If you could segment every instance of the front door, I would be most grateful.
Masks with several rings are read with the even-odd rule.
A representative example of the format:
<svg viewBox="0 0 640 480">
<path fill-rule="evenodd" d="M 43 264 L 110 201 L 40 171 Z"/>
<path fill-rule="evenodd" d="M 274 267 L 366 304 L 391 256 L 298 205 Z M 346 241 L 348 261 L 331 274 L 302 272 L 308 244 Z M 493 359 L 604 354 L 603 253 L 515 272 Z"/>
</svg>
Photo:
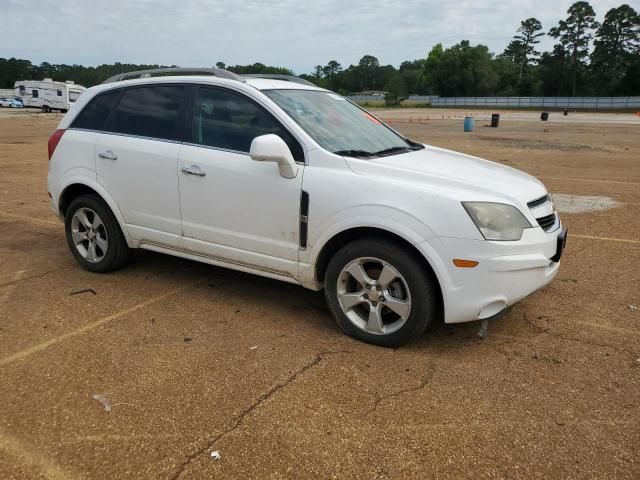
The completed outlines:
<svg viewBox="0 0 640 480">
<path fill-rule="evenodd" d="M 297 276 L 299 244 L 299 212 L 303 168 L 298 169 L 298 175 L 292 179 L 282 178 L 276 164 L 252 161 L 248 152 L 254 137 L 270 133 L 278 134 L 289 146 L 296 160 L 304 161 L 303 150 L 298 141 L 266 110 L 244 95 L 221 88 L 200 86 L 196 89 L 192 110 L 187 121 L 187 135 L 179 156 L 179 183 L 182 218 L 183 241 L 185 249 L 226 261 L 290 276 Z"/>
</svg>

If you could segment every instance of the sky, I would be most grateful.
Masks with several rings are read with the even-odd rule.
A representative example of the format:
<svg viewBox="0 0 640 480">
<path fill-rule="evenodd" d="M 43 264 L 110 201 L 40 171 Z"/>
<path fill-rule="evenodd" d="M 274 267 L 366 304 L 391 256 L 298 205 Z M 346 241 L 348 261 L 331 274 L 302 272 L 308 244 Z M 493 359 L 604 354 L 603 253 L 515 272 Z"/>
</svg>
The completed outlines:
<svg viewBox="0 0 640 480">
<path fill-rule="evenodd" d="M 235 0 L 0 0 L 0 57 L 15 57 L 40 62 L 94 65 L 119 61 L 123 63 L 174 64 L 186 67 L 209 67 L 220 61 L 230 65 L 260 63 L 291 68 L 297 73 L 310 73 L 315 65 L 337 59 L 345 68 L 366 54 L 377 56 L 381 64 L 399 65 L 402 61 L 424 58 L 433 45 L 441 43 L 446 47 L 465 39 L 486 45 L 495 53 L 502 52 L 523 19 L 534 16 L 539 19 L 546 31 L 566 16 L 566 11 L 573 2 L 565 0 L 394 0 Z M 599 21 L 609 9 L 626 2 L 622 0 L 591 0 Z M 544 36 L 539 48 L 550 49 L 554 40 Z M 625 0 L 639 11 L 640 0 Z"/>
</svg>

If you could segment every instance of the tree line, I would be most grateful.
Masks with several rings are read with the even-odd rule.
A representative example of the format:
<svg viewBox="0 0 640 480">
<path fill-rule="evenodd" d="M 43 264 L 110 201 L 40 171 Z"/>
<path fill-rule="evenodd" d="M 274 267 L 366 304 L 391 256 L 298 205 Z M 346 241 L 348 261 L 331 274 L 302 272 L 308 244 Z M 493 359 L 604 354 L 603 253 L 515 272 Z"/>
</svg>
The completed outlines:
<svg viewBox="0 0 640 480">
<path fill-rule="evenodd" d="M 472 45 L 467 39 L 446 49 L 440 44 L 435 45 L 425 58 L 402 62 L 398 69 L 391 65 L 381 65 L 378 59 L 371 55 L 364 55 L 357 64 L 344 68 L 334 59 L 323 65 L 317 65 L 312 72 L 300 76 L 320 86 L 344 94 L 366 91 L 385 91 L 394 99 L 400 99 L 412 94 L 450 96 L 623 96 L 640 95 L 640 15 L 627 3 L 608 11 L 600 23 L 593 8 L 587 1 L 578 1 L 569 7 L 566 18 L 546 31 L 540 21 L 535 18 L 524 19 L 516 30 L 513 38 L 502 53 L 494 54 L 484 45 Z M 43 63 L 36 65 L 27 60 L 0 58 L 0 88 L 12 88 L 16 80 L 51 78 L 55 80 L 72 80 L 84 86 L 96 85 L 112 75 L 130 71 L 165 67 L 161 65 L 138 65 L 117 63 L 92 67 Z M 219 61 L 215 66 L 237 73 L 295 74 L 290 69 L 260 64 L 228 66 Z M 545 34 L 556 40 L 551 51 L 539 52 L 536 47 Z"/>
</svg>

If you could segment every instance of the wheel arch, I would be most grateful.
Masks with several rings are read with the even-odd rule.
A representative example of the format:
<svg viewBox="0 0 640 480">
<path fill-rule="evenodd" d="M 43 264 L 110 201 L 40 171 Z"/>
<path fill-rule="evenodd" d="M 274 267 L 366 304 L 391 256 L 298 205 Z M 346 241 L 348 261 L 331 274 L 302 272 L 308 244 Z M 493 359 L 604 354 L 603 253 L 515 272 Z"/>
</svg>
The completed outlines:
<svg viewBox="0 0 640 480">
<path fill-rule="evenodd" d="M 72 181 L 63 188 L 59 196 L 58 207 L 60 214 L 64 219 L 66 211 L 73 200 L 82 195 L 92 194 L 95 195 L 105 202 L 108 207 L 115 217 L 126 240 L 129 247 L 134 247 L 132 240 L 129 235 L 126 226 L 122 213 L 113 199 L 99 185 L 81 181 Z"/>
<path fill-rule="evenodd" d="M 360 226 L 346 229 L 332 236 L 322 247 L 315 261 L 314 271 L 315 279 L 320 283 L 324 282 L 325 273 L 330 260 L 336 252 L 344 246 L 354 241 L 365 238 L 369 239 L 373 238 L 382 239 L 389 241 L 400 246 L 414 257 L 431 277 L 437 289 L 438 297 L 438 305 L 439 317 L 443 317 L 444 307 L 443 287 L 439 276 L 436 270 L 427 257 L 410 241 L 399 234 L 379 227 Z"/>
</svg>

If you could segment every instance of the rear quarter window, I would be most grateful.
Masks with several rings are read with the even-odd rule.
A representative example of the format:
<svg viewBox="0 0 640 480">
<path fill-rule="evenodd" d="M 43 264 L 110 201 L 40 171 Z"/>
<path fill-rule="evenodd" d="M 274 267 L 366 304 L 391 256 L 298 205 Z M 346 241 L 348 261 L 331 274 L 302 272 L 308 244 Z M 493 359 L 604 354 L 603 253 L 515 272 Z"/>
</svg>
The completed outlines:
<svg viewBox="0 0 640 480">
<path fill-rule="evenodd" d="M 121 90 L 115 90 L 98 95 L 87 104 L 73 122 L 70 128 L 79 128 L 93 130 L 103 130 L 107 119 L 111 110 L 115 105 Z"/>
</svg>

